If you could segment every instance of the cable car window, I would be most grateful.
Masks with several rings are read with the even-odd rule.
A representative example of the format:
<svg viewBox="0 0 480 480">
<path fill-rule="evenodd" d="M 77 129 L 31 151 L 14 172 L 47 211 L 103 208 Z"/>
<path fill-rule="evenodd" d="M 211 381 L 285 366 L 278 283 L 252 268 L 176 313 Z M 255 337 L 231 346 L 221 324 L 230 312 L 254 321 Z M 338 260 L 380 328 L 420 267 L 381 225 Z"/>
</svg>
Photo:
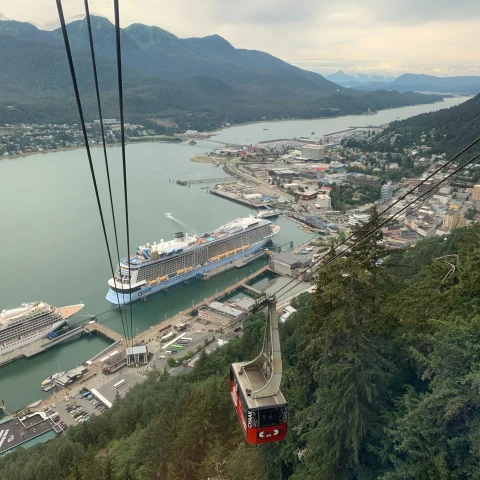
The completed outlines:
<svg viewBox="0 0 480 480">
<path fill-rule="evenodd" d="M 268 426 L 272 426 L 277 425 L 281 423 L 280 409 L 276 408 L 271 409 L 259 410 L 260 418 L 260 428 Z"/>
</svg>

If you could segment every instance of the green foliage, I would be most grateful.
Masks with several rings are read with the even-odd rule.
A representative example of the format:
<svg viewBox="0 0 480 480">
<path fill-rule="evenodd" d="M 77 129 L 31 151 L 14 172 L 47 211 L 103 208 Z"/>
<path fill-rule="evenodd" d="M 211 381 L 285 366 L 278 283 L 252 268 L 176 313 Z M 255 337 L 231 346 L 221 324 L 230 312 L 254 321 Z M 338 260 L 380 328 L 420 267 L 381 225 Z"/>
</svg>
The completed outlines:
<svg viewBox="0 0 480 480">
<path fill-rule="evenodd" d="M 265 325 L 264 313 L 253 315 L 244 321 L 244 337 L 233 341 L 208 356 L 203 350 L 195 367 L 188 375 L 174 376 L 156 370 L 115 403 L 110 411 L 68 431 L 65 436 L 25 451 L 20 449 L 0 459 L 0 480 L 68 479 L 201 480 L 208 478 L 227 480 L 310 480 L 315 479 L 368 480 L 465 480 L 478 478 L 480 459 L 480 224 L 454 230 L 448 237 L 427 239 L 407 251 L 389 254 L 378 247 L 379 237 L 372 235 L 349 255 L 319 271 L 314 294 L 303 293 L 291 303 L 297 311 L 280 327 L 283 361 L 282 391 L 289 402 L 289 432 L 284 442 L 253 448 L 246 444 L 231 404 L 228 383 L 229 364 L 254 357 L 260 349 Z M 386 259 L 377 267 L 377 258 Z"/>
</svg>

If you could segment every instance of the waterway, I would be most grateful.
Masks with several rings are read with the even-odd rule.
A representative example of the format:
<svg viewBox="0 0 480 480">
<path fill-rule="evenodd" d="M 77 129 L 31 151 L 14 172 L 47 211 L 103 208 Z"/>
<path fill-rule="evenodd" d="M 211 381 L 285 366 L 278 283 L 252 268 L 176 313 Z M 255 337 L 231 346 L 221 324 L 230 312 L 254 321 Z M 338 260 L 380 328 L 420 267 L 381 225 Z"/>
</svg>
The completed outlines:
<svg viewBox="0 0 480 480">
<path fill-rule="evenodd" d="M 0 309 L 14 307 L 25 301 L 43 300 L 59 307 L 83 301 L 86 308 L 71 321 L 79 321 L 87 315 L 103 312 L 112 307 L 105 299 L 110 271 L 86 155 L 83 150 L 43 154 L 0 161 L 0 263 Z M 251 214 L 252 210 L 207 193 L 202 184 L 183 187 L 176 184 L 174 180 L 220 177 L 225 176 L 222 170 L 211 165 L 189 162 L 192 156 L 211 150 L 217 144 L 203 140 L 196 145 L 153 143 L 127 145 L 130 230 L 130 252 L 137 244 L 171 238 L 176 231 L 189 230 L 164 215 L 169 211 L 192 231 L 207 231 L 240 216 Z M 7 408 L 14 410 L 41 398 L 40 381 L 59 369 L 67 370 L 92 357 L 108 345 L 105 340 L 95 337 L 72 341 L 32 358 L 20 360 L 0 368 L 0 398 L 4 398 Z M 219 133 L 218 139 L 243 143 L 304 135 L 328 133 L 361 125 L 377 124 L 460 103 L 460 99 L 449 99 L 445 103 L 391 110 L 371 116 L 360 116 L 306 121 L 261 123 L 230 128 Z M 133 304 L 133 330 L 142 331 L 177 312 L 226 287 L 261 265 L 261 261 L 240 269 L 224 273 L 208 281 L 179 286 L 149 297 L 147 302 Z M 121 254 L 126 256 L 125 230 L 120 148 L 112 146 L 109 150 Z M 113 239 L 102 154 L 102 150 L 95 147 L 92 151 L 109 235 Z M 286 218 L 274 220 L 281 227 L 274 244 L 279 245 L 292 240 L 296 246 L 311 237 Z M 121 333 L 122 328 L 118 311 L 113 311 L 99 317 L 103 323 Z"/>
<path fill-rule="evenodd" d="M 353 115 L 331 118 L 304 120 L 272 121 L 268 122 L 254 123 L 233 127 L 220 131 L 212 139 L 223 142 L 238 144 L 255 144 L 261 141 L 299 137 L 321 136 L 345 130 L 351 127 L 380 126 L 396 120 L 402 120 L 413 116 L 454 106 L 462 103 L 470 97 L 452 97 L 436 103 L 391 109 L 383 110 L 371 115 Z"/>
</svg>

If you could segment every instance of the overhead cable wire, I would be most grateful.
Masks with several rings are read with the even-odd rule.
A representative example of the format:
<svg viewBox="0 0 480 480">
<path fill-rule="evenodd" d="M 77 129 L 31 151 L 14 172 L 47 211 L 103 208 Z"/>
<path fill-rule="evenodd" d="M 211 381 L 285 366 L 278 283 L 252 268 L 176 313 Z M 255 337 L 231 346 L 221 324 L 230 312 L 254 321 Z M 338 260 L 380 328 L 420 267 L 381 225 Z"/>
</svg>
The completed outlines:
<svg viewBox="0 0 480 480">
<path fill-rule="evenodd" d="M 124 117 L 123 94 L 122 66 L 121 53 L 120 22 L 119 2 L 118 0 L 114 0 L 115 26 L 116 54 L 119 102 L 120 118 L 121 146 L 123 177 L 125 212 L 126 227 L 127 247 L 127 256 L 129 285 L 130 327 L 131 337 L 133 340 L 133 316 L 131 294 L 131 271 L 130 248 L 129 214 L 128 207 L 127 171 L 125 145 L 125 130 Z"/>
<path fill-rule="evenodd" d="M 101 222 L 112 276 L 114 276 L 114 272 L 111 253 L 106 229 L 105 222 L 98 189 L 95 172 L 92 159 L 85 122 L 82 105 L 79 92 L 73 60 L 64 16 L 62 4 L 61 0 L 56 0 L 57 8 L 64 42 L 75 96 L 77 106 L 81 124 L 85 147 L 87 154 L 94 189 Z M 127 335 L 124 327 L 125 339 L 127 343 Z"/>
<path fill-rule="evenodd" d="M 119 249 L 116 220 L 113 199 L 111 182 L 107 151 L 106 145 L 104 128 L 100 94 L 93 38 L 90 13 L 88 0 L 84 0 L 86 18 L 92 64 L 97 104 L 101 132 L 105 166 L 106 172 L 109 195 L 113 226 L 118 265 L 121 276 L 120 254 Z M 118 291 L 116 290 L 117 303 L 119 304 L 119 311 L 123 328 L 125 332 L 125 327 L 122 309 L 122 305 L 120 303 Z M 117 290 L 117 282 L 114 274 L 113 279 L 115 287 Z M 125 310 L 125 322 L 128 321 Z"/>
<path fill-rule="evenodd" d="M 361 238 L 336 255 L 317 269 L 317 272 L 325 268 L 352 249 L 364 241 L 376 232 L 394 220 L 402 213 L 415 203 L 439 189 L 442 184 L 446 182 L 466 168 L 477 163 L 477 161 L 480 157 L 480 153 L 478 153 L 437 184 L 433 186 L 420 196 L 397 212 L 392 216 L 388 218 L 366 235 Z M 273 295 L 276 295 L 300 277 L 306 271 L 317 265 L 326 257 L 326 254 L 316 261 L 312 265 L 296 276 L 288 283 L 276 291 Z M 284 295 L 292 290 L 297 285 L 293 285 L 282 294 Z M 359 233 L 363 229 L 360 229 L 355 232 L 348 238 L 351 238 Z M 341 245 L 345 244 L 345 241 L 334 249 L 336 250 Z M 378 219 L 379 215 L 374 220 Z"/>
</svg>

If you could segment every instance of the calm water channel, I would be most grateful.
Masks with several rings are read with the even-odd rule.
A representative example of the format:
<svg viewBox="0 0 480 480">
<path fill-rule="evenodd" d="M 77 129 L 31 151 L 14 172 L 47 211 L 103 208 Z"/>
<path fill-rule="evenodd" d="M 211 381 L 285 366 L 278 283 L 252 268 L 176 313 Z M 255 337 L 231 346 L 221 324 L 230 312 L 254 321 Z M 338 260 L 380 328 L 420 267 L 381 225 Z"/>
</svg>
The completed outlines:
<svg viewBox="0 0 480 480">
<path fill-rule="evenodd" d="M 59 306 L 82 302 L 86 304 L 82 315 L 104 312 L 112 306 L 105 300 L 110 272 L 85 151 L 77 150 L 0 161 L 0 254 L 1 270 L 0 309 L 18 306 L 22 302 L 40 299 Z M 253 213 L 249 209 L 206 193 L 201 184 L 184 187 L 175 184 L 174 180 L 220 177 L 225 176 L 222 170 L 209 164 L 198 164 L 188 161 L 193 155 L 211 150 L 216 145 L 206 141 L 194 146 L 150 143 L 127 146 L 131 250 L 141 243 L 171 238 L 176 231 L 186 228 L 163 215 L 168 212 L 192 229 L 201 232 L 214 228 L 235 218 Z M 96 337 L 72 341 L 35 357 L 17 361 L 0 368 L 0 398 L 4 398 L 8 409 L 13 410 L 41 398 L 40 381 L 59 369 L 67 370 L 90 358 L 108 345 L 106 340 Z M 329 133 L 355 126 L 377 124 L 460 103 L 461 99 L 449 99 L 445 103 L 391 110 L 370 116 L 345 117 L 327 120 L 264 123 L 231 128 L 220 133 L 215 139 L 243 143 L 303 135 Z M 243 269 L 227 272 L 207 282 L 175 287 L 168 292 L 150 296 L 147 302 L 133 304 L 134 328 L 142 331 L 171 315 L 233 283 L 259 265 L 253 264 Z M 126 255 L 120 148 L 109 149 L 121 252 Z M 310 237 L 291 222 L 283 218 L 276 220 L 282 229 L 275 239 L 277 246 L 292 240 L 296 246 Z M 100 149 L 92 149 L 106 217 L 110 220 L 105 178 Z M 117 331 L 122 329 L 119 314 L 114 311 L 101 316 L 99 320 Z M 77 314 L 76 321 L 85 317 Z M 111 220 L 108 225 L 111 234 Z"/>
</svg>

